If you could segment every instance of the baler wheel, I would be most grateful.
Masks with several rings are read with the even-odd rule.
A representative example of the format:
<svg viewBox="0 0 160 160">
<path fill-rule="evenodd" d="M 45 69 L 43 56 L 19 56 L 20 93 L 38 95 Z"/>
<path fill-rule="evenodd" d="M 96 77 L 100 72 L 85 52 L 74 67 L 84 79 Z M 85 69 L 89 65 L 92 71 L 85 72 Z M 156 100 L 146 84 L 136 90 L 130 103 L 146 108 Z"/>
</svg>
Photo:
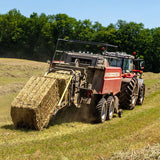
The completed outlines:
<svg viewBox="0 0 160 160">
<path fill-rule="evenodd" d="M 101 98 L 96 107 L 96 122 L 98 123 L 102 123 L 106 120 L 107 112 L 107 102 L 105 98 Z"/>
<path fill-rule="evenodd" d="M 142 84 L 141 88 L 139 90 L 139 95 L 137 100 L 137 104 L 140 105 L 144 104 L 143 103 L 144 98 L 145 94 L 145 84 Z"/>
<path fill-rule="evenodd" d="M 114 100 L 113 96 L 109 96 L 107 99 L 107 118 L 106 116 L 107 120 L 111 120 L 113 118 L 114 110 Z"/>
<path fill-rule="evenodd" d="M 137 78 L 132 78 L 132 80 L 130 82 L 126 84 L 127 83 L 122 83 L 120 97 L 119 95 L 120 104 L 120 108 L 124 109 L 128 109 L 130 110 L 134 109 L 135 106 L 137 101 L 138 95 L 138 82 Z"/>
<path fill-rule="evenodd" d="M 119 103 L 119 98 L 116 96 L 114 96 L 114 113 L 118 113 Z"/>
</svg>

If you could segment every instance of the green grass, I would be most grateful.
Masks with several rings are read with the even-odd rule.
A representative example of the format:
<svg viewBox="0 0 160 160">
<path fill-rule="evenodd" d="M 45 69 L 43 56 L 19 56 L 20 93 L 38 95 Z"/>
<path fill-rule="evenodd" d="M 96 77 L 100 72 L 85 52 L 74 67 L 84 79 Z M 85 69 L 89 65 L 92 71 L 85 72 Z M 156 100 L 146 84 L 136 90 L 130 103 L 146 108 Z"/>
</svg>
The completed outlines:
<svg viewBox="0 0 160 160">
<path fill-rule="evenodd" d="M 160 82 L 160 79 L 147 79 L 146 81 L 145 79 L 145 84 L 149 87 L 150 87 L 155 84 L 159 82 Z"/>
<path fill-rule="evenodd" d="M 38 149 L 40 151 L 41 159 L 52 157 L 54 160 L 58 157 L 64 156 L 70 159 L 94 159 L 99 156 L 107 157 L 112 155 L 114 152 L 122 151 L 120 150 L 126 151 L 129 149 L 142 147 L 150 143 L 158 143 L 159 139 L 160 129 L 159 130 L 160 115 L 159 104 L 151 107 L 144 106 L 142 107 L 146 107 L 144 110 L 140 107 L 132 111 L 125 111 L 123 119 L 116 118 L 109 122 L 109 120 L 103 124 L 88 124 L 75 122 L 69 123 L 64 123 L 60 125 L 51 126 L 51 127 L 40 132 L 32 131 L 18 130 L 14 130 L 13 125 L 7 125 L 2 127 L 2 130 L 4 133 L 3 137 L 0 142 L 2 152 L 8 153 L 10 154 L 1 154 L 3 159 L 12 157 L 14 159 L 22 157 L 25 155 L 27 159 L 32 158 Z M 154 132 L 153 133 L 154 128 L 159 129 Z M 158 97 L 154 100 L 156 101 L 159 99 Z M 143 130 L 146 130 L 146 133 L 144 134 Z M 4 134 L 7 132 L 7 135 Z"/>
<path fill-rule="evenodd" d="M 122 118 L 115 117 L 115 118 L 102 124 L 95 124 L 79 122 L 72 122 L 68 123 L 64 122 L 59 124 L 55 124 L 46 129 L 42 131 L 25 130 L 25 129 L 18 130 L 14 129 L 13 123 L 12 123 L 10 115 L 10 104 L 17 93 L 10 93 L 0 96 L 0 159 L 57 159 L 62 160 L 69 159 L 100 159 L 105 158 L 107 159 L 115 153 L 122 151 L 124 152 L 129 150 L 136 149 L 140 149 L 149 144 L 160 143 L 159 134 L 160 136 L 160 130 L 159 126 L 160 122 L 160 106 L 159 102 L 160 96 L 160 89 L 156 85 L 159 81 L 159 74 L 146 73 L 146 80 L 145 81 L 147 88 L 151 88 L 152 92 L 151 94 L 147 89 L 148 94 L 144 101 L 144 105 L 140 106 L 136 106 L 135 110 L 128 111 L 124 111 L 124 114 Z M 22 70 L 19 76 L 26 75 L 27 70 Z M 148 74 L 152 74 L 152 81 L 147 76 Z M 37 68 L 35 71 L 43 73 L 44 72 Z M 5 77 L 7 82 L 5 83 L 7 84 L 11 83 L 6 79 L 9 77 Z M 25 78 L 21 81 L 24 82 Z"/>
<path fill-rule="evenodd" d="M 9 84 L 14 83 L 27 82 L 28 78 L 19 78 L 19 79 L 8 77 L 6 80 L 6 77 L 0 77 L 0 86 L 3 86 Z"/>
<path fill-rule="evenodd" d="M 144 75 L 145 83 L 147 87 L 151 87 L 156 84 L 159 83 L 160 83 L 160 74 L 156 73 L 146 72 L 148 73 L 144 73 Z"/>
</svg>

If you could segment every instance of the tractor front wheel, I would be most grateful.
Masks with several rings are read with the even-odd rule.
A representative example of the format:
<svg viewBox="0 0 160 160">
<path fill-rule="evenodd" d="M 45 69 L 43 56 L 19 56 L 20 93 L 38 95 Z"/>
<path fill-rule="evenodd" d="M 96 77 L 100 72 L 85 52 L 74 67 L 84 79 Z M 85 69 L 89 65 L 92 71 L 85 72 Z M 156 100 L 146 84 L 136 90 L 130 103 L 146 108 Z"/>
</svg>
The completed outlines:
<svg viewBox="0 0 160 160">
<path fill-rule="evenodd" d="M 138 91 L 139 87 L 138 86 L 138 82 L 137 78 L 134 77 L 134 79 L 133 77 L 129 83 L 122 83 L 121 88 L 120 97 L 119 95 L 120 104 L 120 108 L 124 109 L 128 109 L 130 110 L 134 109 L 135 106 L 137 101 L 138 95 Z"/>
<path fill-rule="evenodd" d="M 142 105 L 143 103 L 144 98 L 145 94 L 145 84 L 142 84 L 142 85 L 139 90 L 139 95 L 138 96 L 137 103 L 138 105 Z"/>
</svg>

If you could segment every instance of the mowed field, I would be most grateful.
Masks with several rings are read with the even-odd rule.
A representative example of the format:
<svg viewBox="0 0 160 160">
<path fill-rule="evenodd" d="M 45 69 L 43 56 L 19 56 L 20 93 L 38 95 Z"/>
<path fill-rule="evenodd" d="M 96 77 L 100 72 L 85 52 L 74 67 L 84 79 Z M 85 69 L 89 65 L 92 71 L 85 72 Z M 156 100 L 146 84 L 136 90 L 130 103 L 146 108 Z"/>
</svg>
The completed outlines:
<svg viewBox="0 0 160 160">
<path fill-rule="evenodd" d="M 102 124 L 93 124 L 77 118 L 77 121 L 74 115 L 83 114 L 80 112 L 76 113 L 76 111 L 69 113 L 70 111 L 66 109 L 66 112 L 58 113 L 51 125 L 42 131 L 38 131 L 23 129 L 15 129 L 10 116 L 10 111 L 11 103 L 21 89 L 32 75 L 42 75 L 48 70 L 48 63 L 43 63 L 25 60 L 0 58 L 0 159 L 49 159 L 68 160 L 87 159 L 91 160 L 96 159 L 104 160 L 113 159 L 143 159 L 144 157 L 150 159 L 158 159 L 160 156 L 160 74 L 148 73 L 144 73 L 144 77 L 146 86 L 146 95 L 144 103 L 142 106 L 136 106 L 135 110 L 125 111 L 122 118 L 114 117 L 111 121 L 107 121 Z"/>
</svg>

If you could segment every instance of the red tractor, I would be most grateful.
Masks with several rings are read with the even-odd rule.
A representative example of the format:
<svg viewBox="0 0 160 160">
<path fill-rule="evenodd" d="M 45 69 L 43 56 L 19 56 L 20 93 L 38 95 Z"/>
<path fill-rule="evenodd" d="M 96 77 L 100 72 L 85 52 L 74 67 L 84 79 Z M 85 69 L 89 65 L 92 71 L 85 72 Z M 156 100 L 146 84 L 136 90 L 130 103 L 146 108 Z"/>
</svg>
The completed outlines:
<svg viewBox="0 0 160 160">
<path fill-rule="evenodd" d="M 122 81 L 121 90 L 118 97 L 119 97 L 120 103 L 120 108 L 127 109 L 132 109 L 134 108 L 136 104 L 141 105 L 143 104 L 143 102 L 145 94 L 145 88 L 144 79 L 142 79 L 142 77 L 144 66 L 144 61 L 141 59 L 135 59 L 135 57 L 131 55 L 125 54 L 127 53 L 113 52 L 106 52 L 105 51 L 104 56 L 105 54 L 109 62 L 110 66 L 114 66 L 121 67 L 122 69 Z"/>
</svg>

